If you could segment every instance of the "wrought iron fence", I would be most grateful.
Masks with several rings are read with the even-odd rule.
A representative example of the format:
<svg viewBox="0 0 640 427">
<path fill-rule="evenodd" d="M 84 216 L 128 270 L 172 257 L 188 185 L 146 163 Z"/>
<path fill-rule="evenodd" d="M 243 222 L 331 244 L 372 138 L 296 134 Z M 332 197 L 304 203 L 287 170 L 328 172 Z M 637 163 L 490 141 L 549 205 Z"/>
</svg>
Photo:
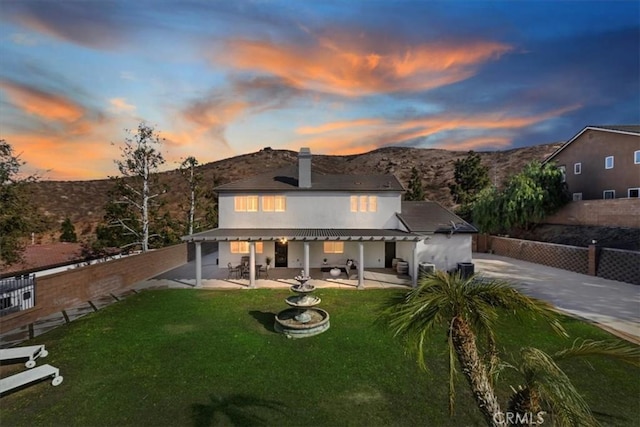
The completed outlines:
<svg viewBox="0 0 640 427">
<path fill-rule="evenodd" d="M 35 274 L 26 274 L 8 278 L 0 279 L 0 316 L 4 316 L 15 312 L 25 310 L 34 307 L 36 302 L 35 299 L 36 279 Z"/>
</svg>

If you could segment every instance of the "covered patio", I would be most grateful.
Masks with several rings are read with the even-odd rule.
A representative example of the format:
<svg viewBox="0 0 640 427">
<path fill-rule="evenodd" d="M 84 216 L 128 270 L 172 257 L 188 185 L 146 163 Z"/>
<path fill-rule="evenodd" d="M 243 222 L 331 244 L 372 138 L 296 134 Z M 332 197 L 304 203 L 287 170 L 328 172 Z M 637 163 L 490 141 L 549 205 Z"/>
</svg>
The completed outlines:
<svg viewBox="0 0 640 427">
<path fill-rule="evenodd" d="M 208 277 L 215 275 L 217 280 L 226 280 L 241 283 L 248 282 L 248 288 L 256 287 L 261 279 L 258 274 L 256 258 L 256 244 L 263 242 L 294 242 L 301 247 L 301 256 L 296 260 L 300 266 L 294 268 L 292 259 L 288 260 L 286 267 L 268 269 L 269 280 L 291 280 L 302 271 L 313 279 L 330 282 L 343 280 L 354 284 L 359 288 L 364 288 L 366 279 L 384 278 L 398 276 L 391 269 L 365 267 L 365 244 L 376 242 L 405 242 L 411 246 L 409 274 L 402 278 L 401 284 L 415 284 L 417 273 L 416 244 L 425 239 L 425 236 L 399 230 L 375 229 L 289 229 L 276 228 L 272 229 L 215 229 L 183 237 L 183 241 L 195 243 L 195 287 L 203 286 L 203 266 L 202 243 L 248 242 L 249 272 L 248 279 L 233 278 L 226 267 L 228 259 L 223 256 L 216 259 L 216 265 L 207 267 Z M 352 258 L 356 269 L 354 274 L 353 269 L 347 278 L 344 273 L 339 277 L 333 279 L 318 261 L 311 265 L 310 247 L 324 242 L 347 242 L 357 250 L 357 256 Z M 390 282 L 398 281 L 397 277 Z"/>
</svg>

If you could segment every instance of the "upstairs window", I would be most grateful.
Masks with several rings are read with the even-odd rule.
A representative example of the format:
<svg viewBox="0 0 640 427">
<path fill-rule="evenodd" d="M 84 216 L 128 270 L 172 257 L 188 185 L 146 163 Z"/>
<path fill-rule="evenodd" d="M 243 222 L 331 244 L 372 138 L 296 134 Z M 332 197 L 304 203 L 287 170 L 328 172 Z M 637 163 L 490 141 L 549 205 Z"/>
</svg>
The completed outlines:
<svg viewBox="0 0 640 427">
<path fill-rule="evenodd" d="M 286 200 L 285 196 L 262 196 L 262 211 L 267 212 L 286 212 Z"/>
<path fill-rule="evenodd" d="M 258 196 L 257 195 L 253 196 L 234 196 L 234 212 L 258 212 Z"/>
<path fill-rule="evenodd" d="M 350 212 L 377 212 L 377 196 L 360 195 L 362 196 L 350 196 Z"/>
<path fill-rule="evenodd" d="M 577 174 L 581 174 L 581 163 L 575 163 L 574 166 L 574 174 L 579 175 Z"/>
<path fill-rule="evenodd" d="M 613 169 L 614 167 L 614 156 L 609 156 L 605 158 L 605 169 Z"/>
<path fill-rule="evenodd" d="M 640 164 L 640 150 L 638 150 L 634 152 L 634 164 Z"/>
<path fill-rule="evenodd" d="M 566 182 L 566 166 L 564 165 L 562 165 L 557 168 L 560 170 L 561 174 L 561 182 Z"/>
<path fill-rule="evenodd" d="M 323 243 L 325 244 L 324 245 L 323 250 L 325 254 L 340 254 L 344 253 L 344 242 L 336 241 L 337 242 L 328 241 Z"/>
<path fill-rule="evenodd" d="M 606 190 L 604 191 L 603 192 L 603 199 L 615 199 L 615 190 Z"/>
</svg>

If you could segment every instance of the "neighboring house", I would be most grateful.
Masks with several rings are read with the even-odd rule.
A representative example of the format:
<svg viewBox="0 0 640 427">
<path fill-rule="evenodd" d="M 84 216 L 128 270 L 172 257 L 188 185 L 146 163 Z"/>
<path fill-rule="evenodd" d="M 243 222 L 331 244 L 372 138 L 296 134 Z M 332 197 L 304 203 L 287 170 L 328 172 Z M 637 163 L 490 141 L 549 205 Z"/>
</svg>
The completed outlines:
<svg viewBox="0 0 640 427">
<path fill-rule="evenodd" d="M 477 233 L 476 229 L 435 202 L 402 202 L 403 185 L 392 175 L 325 175 L 311 172 L 312 157 L 309 148 L 301 148 L 298 159 L 298 165 L 214 188 L 218 195 L 219 228 L 183 237 L 183 241 L 196 242 L 196 283 L 201 284 L 201 243 L 218 241 L 219 268 L 227 268 L 228 262 L 236 266 L 243 256 L 250 256 L 252 271 L 255 264 L 264 264 L 267 257 L 274 259 L 273 267 L 299 268 L 308 273 L 310 268 L 321 268 L 326 258 L 328 265 L 344 265 L 347 259 L 353 259 L 358 270 L 359 286 L 363 285 L 364 269 L 392 267 L 393 258 L 401 258 L 409 264 L 409 272 L 415 285 L 419 262 L 432 263 L 439 269 L 449 270 L 455 268 L 459 262 L 471 262 L 471 233 Z M 255 284 L 253 270 L 250 275 L 251 285 Z"/>
<path fill-rule="evenodd" d="M 564 171 L 567 185 L 574 201 L 583 200 L 626 198 L 640 198 L 640 124 L 631 126 L 588 126 L 561 147 L 543 162 L 553 162 Z"/>
</svg>

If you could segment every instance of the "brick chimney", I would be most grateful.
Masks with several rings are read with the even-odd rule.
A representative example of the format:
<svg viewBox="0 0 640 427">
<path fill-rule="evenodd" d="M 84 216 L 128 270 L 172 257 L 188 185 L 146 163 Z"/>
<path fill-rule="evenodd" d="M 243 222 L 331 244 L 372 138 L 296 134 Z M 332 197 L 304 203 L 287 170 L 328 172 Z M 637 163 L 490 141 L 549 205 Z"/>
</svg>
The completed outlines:
<svg viewBox="0 0 640 427">
<path fill-rule="evenodd" d="M 311 188 L 311 160 L 312 156 L 309 147 L 304 147 L 300 149 L 298 160 L 298 164 L 299 168 L 298 173 L 298 184 L 299 188 Z"/>
</svg>

